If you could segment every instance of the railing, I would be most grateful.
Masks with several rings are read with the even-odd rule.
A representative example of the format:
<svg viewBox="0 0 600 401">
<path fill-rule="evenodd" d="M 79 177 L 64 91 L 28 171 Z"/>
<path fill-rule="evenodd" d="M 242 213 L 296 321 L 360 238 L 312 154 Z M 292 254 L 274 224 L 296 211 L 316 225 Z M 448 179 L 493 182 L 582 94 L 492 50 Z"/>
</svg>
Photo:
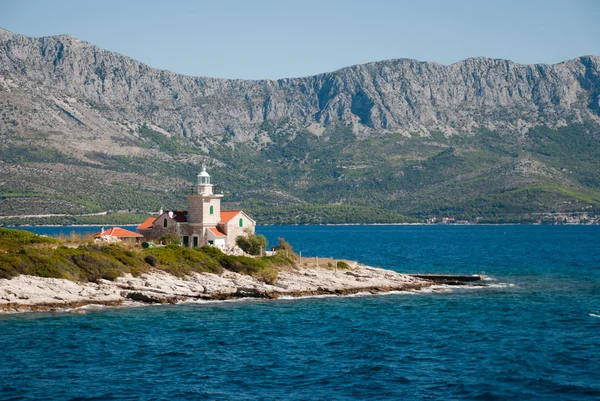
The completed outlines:
<svg viewBox="0 0 600 401">
<path fill-rule="evenodd" d="M 199 185 L 194 185 L 186 187 L 185 194 L 188 195 L 203 195 L 200 190 L 201 186 Z M 212 185 L 212 190 L 213 194 L 218 194 L 222 195 L 223 191 L 219 189 L 216 185 Z"/>
</svg>

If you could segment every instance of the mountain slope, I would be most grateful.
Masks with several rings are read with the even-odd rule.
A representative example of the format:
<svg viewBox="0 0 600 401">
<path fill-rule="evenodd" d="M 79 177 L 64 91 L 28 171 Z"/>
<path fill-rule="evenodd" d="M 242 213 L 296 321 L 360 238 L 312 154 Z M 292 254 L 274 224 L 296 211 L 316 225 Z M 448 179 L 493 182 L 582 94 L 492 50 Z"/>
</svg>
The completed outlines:
<svg viewBox="0 0 600 401">
<path fill-rule="evenodd" d="M 30 38 L 0 30 L 0 173 L 0 212 L 5 215 L 36 211 L 77 212 L 104 210 L 148 210 L 183 204 L 182 188 L 193 178 L 201 163 L 209 164 L 217 182 L 223 184 L 229 198 L 268 216 L 268 205 L 305 205 L 302 210 L 311 210 L 313 204 L 346 205 L 381 209 L 412 215 L 529 213 L 599 207 L 599 188 L 600 57 L 583 57 L 553 65 L 521 65 L 509 61 L 478 58 L 465 60 L 449 66 L 403 59 L 369 63 L 311 77 L 278 80 L 248 81 L 184 76 L 151 67 L 68 36 Z"/>
</svg>

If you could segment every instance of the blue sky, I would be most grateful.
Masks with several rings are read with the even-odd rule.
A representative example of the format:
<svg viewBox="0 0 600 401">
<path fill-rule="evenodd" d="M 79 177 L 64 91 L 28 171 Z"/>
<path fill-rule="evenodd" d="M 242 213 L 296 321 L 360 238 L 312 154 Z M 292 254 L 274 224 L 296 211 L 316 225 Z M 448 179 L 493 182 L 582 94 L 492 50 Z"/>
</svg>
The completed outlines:
<svg viewBox="0 0 600 401">
<path fill-rule="evenodd" d="M 600 55 L 600 1 L 592 0 L 449 1 L 321 0 L 288 1 L 284 0 L 159 1 L 115 0 L 94 1 L 80 0 L 0 0 L 0 27 L 26 36 L 42 36 L 69 34 L 107 49 L 135 58 L 152 66 L 190 75 L 248 79 L 296 77 L 331 71 L 350 65 L 393 58 L 409 58 L 448 64 L 470 57 L 483 56 L 508 59 L 523 63 L 553 63 L 584 55 Z"/>
</svg>

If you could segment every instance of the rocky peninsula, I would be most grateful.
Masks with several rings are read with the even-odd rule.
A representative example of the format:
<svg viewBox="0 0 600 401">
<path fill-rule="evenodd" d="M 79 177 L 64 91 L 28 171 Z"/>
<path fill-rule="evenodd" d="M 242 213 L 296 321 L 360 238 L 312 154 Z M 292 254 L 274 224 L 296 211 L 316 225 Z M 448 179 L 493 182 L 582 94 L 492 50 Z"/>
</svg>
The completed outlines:
<svg viewBox="0 0 600 401">
<path fill-rule="evenodd" d="M 225 270 L 222 274 L 194 272 L 184 277 L 178 277 L 167 272 L 155 269 L 137 277 L 127 274 L 112 280 L 100 279 L 94 282 L 79 282 L 63 279 L 21 275 L 8 279 L 0 279 L 0 313 L 9 313 L 33 311 L 52 311 L 76 308 L 87 305 L 126 306 L 133 302 L 144 303 L 177 303 L 191 301 L 225 300 L 247 298 L 277 299 L 283 297 L 296 297 L 322 295 L 347 295 L 359 293 L 382 293 L 394 291 L 414 291 L 433 285 L 433 282 L 388 270 L 361 265 L 357 263 L 349 263 L 350 269 L 337 269 L 329 267 L 295 266 L 279 271 L 277 279 L 272 285 L 248 275 Z"/>
<path fill-rule="evenodd" d="M 88 305 L 123 306 L 142 303 L 156 304 L 253 298 L 268 299 L 323 295 L 342 295 L 417 290 L 433 285 L 433 281 L 379 268 L 365 266 L 356 262 L 313 258 L 300 258 L 282 238 L 278 249 L 267 256 L 252 256 L 244 253 L 240 248 L 223 251 L 215 247 L 184 248 L 176 244 L 146 247 L 133 243 L 107 243 L 90 237 L 54 238 L 41 236 L 25 231 L 0 228 L 0 313 L 61 310 L 77 308 Z"/>
</svg>

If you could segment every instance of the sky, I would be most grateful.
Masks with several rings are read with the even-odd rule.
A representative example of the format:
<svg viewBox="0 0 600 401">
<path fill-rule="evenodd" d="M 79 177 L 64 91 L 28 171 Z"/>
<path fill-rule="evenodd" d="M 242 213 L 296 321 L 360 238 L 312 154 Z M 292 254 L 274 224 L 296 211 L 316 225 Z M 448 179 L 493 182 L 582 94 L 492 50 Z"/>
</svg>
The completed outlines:
<svg viewBox="0 0 600 401">
<path fill-rule="evenodd" d="M 188 75 L 248 79 L 273 79 L 314 75 L 357 64 L 388 59 L 405 58 L 449 64 L 471 57 L 482 56 L 512 60 L 521 63 L 555 63 L 584 55 L 600 55 L 600 0 L 505 0 L 501 1 L 483 0 L 424 0 L 420 1 L 386 0 L 218 0 L 107 0 L 99 1 L 77 0 L 0 0 L 0 27 L 15 33 L 33 37 L 67 34 L 144 62 L 150 66 Z"/>
</svg>

